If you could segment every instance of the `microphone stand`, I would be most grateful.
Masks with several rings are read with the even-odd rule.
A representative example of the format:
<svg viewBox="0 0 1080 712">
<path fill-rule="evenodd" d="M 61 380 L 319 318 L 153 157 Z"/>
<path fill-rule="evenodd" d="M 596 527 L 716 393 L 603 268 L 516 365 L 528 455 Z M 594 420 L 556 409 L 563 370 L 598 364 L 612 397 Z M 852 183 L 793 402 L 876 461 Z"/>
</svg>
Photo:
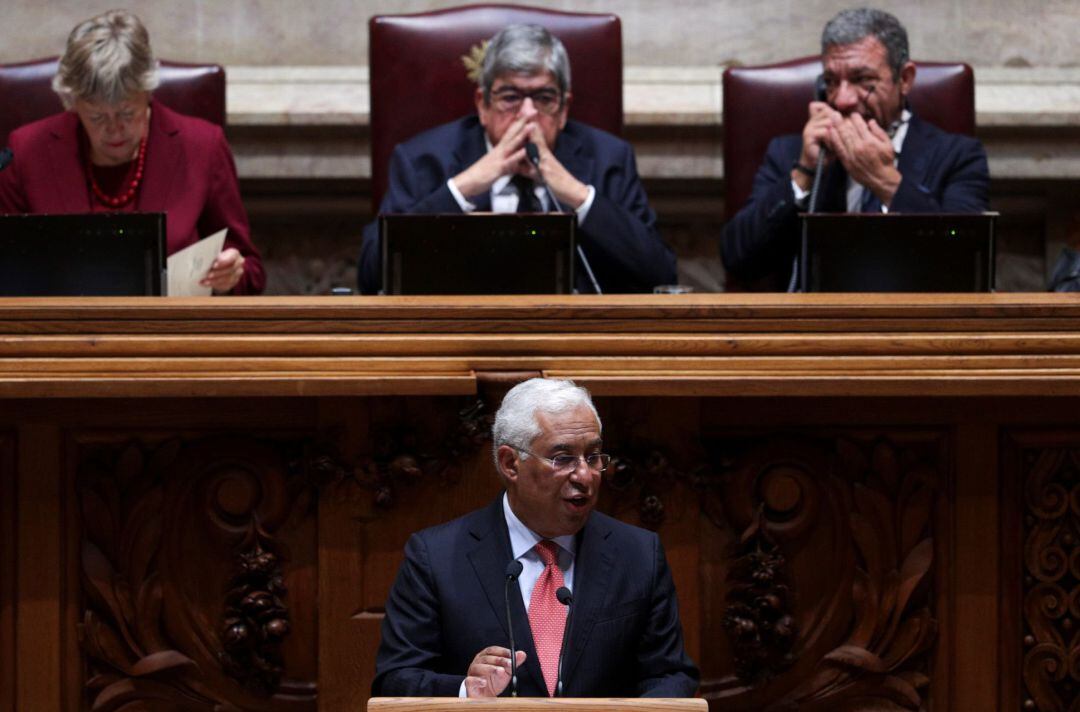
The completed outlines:
<svg viewBox="0 0 1080 712">
<path fill-rule="evenodd" d="M 535 166 L 541 184 L 557 212 L 564 215 L 566 212 L 554 195 L 546 181 L 540 168 L 540 159 L 538 150 L 535 144 L 531 142 L 526 142 L 525 147 L 528 160 Z M 603 294 L 588 261 L 580 245 L 575 245 L 577 253 L 596 294 Z"/>
<path fill-rule="evenodd" d="M 510 597 L 510 585 L 518 579 L 523 569 L 522 563 L 515 558 L 508 565 L 505 571 L 504 597 L 507 627 L 509 633 L 510 649 L 511 678 L 510 683 L 512 697 L 518 697 L 517 680 L 516 650 L 513 631 L 513 622 L 511 618 Z"/>
<path fill-rule="evenodd" d="M 560 603 L 567 606 L 567 615 L 557 668 L 557 683 L 554 697 L 563 697 L 563 663 L 571 627 L 573 609 L 572 606 L 572 595 L 568 588 L 562 586 L 556 592 L 556 596 Z"/>
<path fill-rule="evenodd" d="M 798 260 L 798 270 L 793 272 L 789 286 L 788 292 L 801 292 L 806 290 L 808 276 L 806 247 L 808 238 L 808 219 L 805 215 L 802 219 L 800 254 Z M 826 151 L 825 147 L 819 144 L 819 152 L 815 167 L 814 175 L 809 196 L 807 214 L 815 213 L 823 173 Z"/>
</svg>

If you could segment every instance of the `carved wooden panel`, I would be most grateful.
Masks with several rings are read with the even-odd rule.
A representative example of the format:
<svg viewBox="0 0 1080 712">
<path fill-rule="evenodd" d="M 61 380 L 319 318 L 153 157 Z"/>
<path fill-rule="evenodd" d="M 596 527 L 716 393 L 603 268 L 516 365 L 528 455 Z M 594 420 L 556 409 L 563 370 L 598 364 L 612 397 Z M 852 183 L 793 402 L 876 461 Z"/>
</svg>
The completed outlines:
<svg viewBox="0 0 1080 712">
<path fill-rule="evenodd" d="M 714 439 L 708 443 L 714 469 L 700 481 L 704 517 L 712 525 L 703 531 L 701 568 L 705 587 L 702 663 L 704 695 L 722 710 L 819 710 L 859 712 L 929 708 L 930 658 L 935 646 L 939 614 L 935 609 L 934 563 L 941 546 L 935 530 L 935 509 L 945 504 L 946 449 L 940 432 L 808 432 L 787 436 Z"/>
<path fill-rule="evenodd" d="M 15 435 L 10 432 L 0 431 L 0 712 L 14 711 L 15 707 L 16 675 L 15 663 L 16 659 L 16 563 L 17 509 L 16 505 L 17 473 L 15 466 Z"/>
<path fill-rule="evenodd" d="M 1003 476 L 1015 498 L 1022 525 L 1007 531 L 1015 537 L 1013 562 L 1019 570 L 1014 579 L 1019 582 L 1019 640 L 1010 641 L 1017 653 L 1011 658 L 1018 661 L 1019 699 L 1007 700 L 1018 709 L 1063 712 L 1080 712 L 1080 432 L 1056 432 L 1043 434 L 1014 434 L 1007 439 L 1010 455 L 1005 461 Z"/>
<path fill-rule="evenodd" d="M 315 552 L 314 487 L 291 463 L 301 448 L 293 441 L 258 441 L 247 436 L 159 440 L 104 440 L 82 443 L 78 453 L 77 495 L 82 515 L 81 563 L 83 612 L 79 632 L 86 659 L 85 697 L 91 710 L 296 710 L 315 710 L 317 666 L 314 654 L 316 639 L 314 575 Z"/>
</svg>

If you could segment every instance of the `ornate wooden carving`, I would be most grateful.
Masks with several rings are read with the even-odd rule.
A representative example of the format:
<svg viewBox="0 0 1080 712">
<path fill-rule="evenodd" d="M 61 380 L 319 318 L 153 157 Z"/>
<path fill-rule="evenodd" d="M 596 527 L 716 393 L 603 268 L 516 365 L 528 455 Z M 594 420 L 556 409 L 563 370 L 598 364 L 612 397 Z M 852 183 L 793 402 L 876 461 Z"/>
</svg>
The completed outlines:
<svg viewBox="0 0 1080 712">
<path fill-rule="evenodd" d="M 661 448 L 652 443 L 638 440 L 631 446 L 616 445 L 608 449 L 613 451 L 611 464 L 605 473 L 605 482 L 602 496 L 614 501 L 616 510 L 623 509 L 627 501 L 637 509 L 638 520 L 642 526 L 656 531 L 664 523 L 668 515 L 664 495 L 681 483 L 692 484 L 690 477 L 674 465 Z"/>
<path fill-rule="evenodd" d="M 735 528 L 734 548 L 725 579 L 727 608 L 724 619 L 735 676 L 703 681 L 703 693 L 732 709 L 851 711 L 926 709 L 929 678 L 927 656 L 936 636 L 931 583 L 934 554 L 931 511 L 942 453 L 935 437 L 871 436 L 849 433 L 812 439 L 792 438 L 763 442 L 729 442 L 718 445 L 720 469 L 715 482 L 706 488 L 705 506 L 713 522 Z"/>
<path fill-rule="evenodd" d="M 92 710 L 162 709 L 167 710 L 315 709 L 314 675 L 307 680 L 283 680 L 283 646 L 290 629 L 281 556 L 292 541 L 294 556 L 314 556 L 303 543 L 303 522 L 310 514 L 310 489 L 305 482 L 288 477 L 278 448 L 248 439 L 232 437 L 185 443 L 175 439 L 156 446 L 137 442 L 84 445 L 79 452 L 78 492 L 83 516 L 82 562 L 84 607 L 79 633 L 87 659 L 86 693 Z M 293 651 L 313 648 L 314 638 L 298 642 Z M 314 621 L 304 621 L 303 629 L 314 636 Z"/>
<path fill-rule="evenodd" d="M 764 682 L 790 667 L 794 660 L 792 651 L 797 627 L 792 613 L 785 557 L 762 525 L 763 513 L 760 508 L 754 526 L 742 535 L 738 555 L 731 567 L 724 624 L 735 651 L 736 675 L 745 682 L 752 684 Z"/>
<path fill-rule="evenodd" d="M 456 483 L 461 477 L 463 460 L 472 455 L 490 440 L 494 413 L 482 398 L 470 403 L 458 411 L 455 426 L 440 442 L 425 435 L 429 425 L 422 419 L 408 416 L 375 424 L 372 435 L 372 451 L 352 462 L 342 456 L 332 437 L 305 447 L 302 453 L 290 462 L 290 469 L 318 488 L 349 478 L 371 492 L 375 505 L 383 510 L 396 506 L 402 489 L 425 478 L 435 478 L 445 485 Z"/>
<path fill-rule="evenodd" d="M 1024 653 L 1022 662 L 1023 710 L 1080 712 L 1080 449 L 1050 448 L 1028 448 L 1023 453 L 1024 544 L 1023 613 Z"/>
<path fill-rule="evenodd" d="M 224 670 L 251 689 L 263 695 L 271 694 L 278 686 L 284 671 L 284 664 L 280 649 L 280 642 L 289 632 L 289 613 L 284 601 L 287 592 L 283 583 L 283 576 L 277 544 L 256 522 L 252 522 L 237 559 L 238 571 L 230 583 L 231 588 L 226 597 L 225 617 L 221 636 L 226 650 L 221 657 Z"/>
</svg>

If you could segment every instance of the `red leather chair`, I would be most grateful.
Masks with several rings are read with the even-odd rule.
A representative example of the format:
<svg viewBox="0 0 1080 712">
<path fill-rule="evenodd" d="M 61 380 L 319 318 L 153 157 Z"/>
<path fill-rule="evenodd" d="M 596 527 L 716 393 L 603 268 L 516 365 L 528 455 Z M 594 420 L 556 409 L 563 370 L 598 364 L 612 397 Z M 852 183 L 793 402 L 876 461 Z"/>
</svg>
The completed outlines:
<svg viewBox="0 0 1080 712">
<path fill-rule="evenodd" d="M 573 100 L 569 114 L 574 118 L 617 135 L 621 134 L 623 117 L 621 23 L 617 15 L 573 13 L 512 5 L 475 5 L 415 14 L 374 16 L 369 22 L 370 120 L 373 211 L 377 211 L 388 181 L 389 162 L 393 147 L 424 130 L 475 112 L 474 95 L 476 84 L 468 78 L 462 56 L 509 24 L 536 24 L 545 27 L 562 41 L 570 58 Z"/>
<path fill-rule="evenodd" d="M 0 114 L 0 147 L 6 146 L 9 133 L 20 126 L 64 110 L 59 98 L 51 88 L 51 81 L 56 72 L 58 57 L 23 63 L 0 65 L 0 107 L 4 107 Z M 161 61 L 160 85 L 154 92 L 155 98 L 174 110 L 224 126 L 226 117 L 225 100 L 225 71 L 220 65 L 197 65 Z"/>
<path fill-rule="evenodd" d="M 744 205 L 750 195 L 754 176 L 763 158 L 770 139 L 780 135 L 801 132 L 807 117 L 807 105 L 813 98 L 816 77 L 821 73 L 820 57 L 812 56 L 774 65 L 727 68 L 723 75 L 723 155 L 725 182 L 725 210 L 729 219 Z M 916 62 L 916 77 L 909 99 L 913 111 L 922 118 L 949 132 L 973 135 L 975 130 L 974 79 L 971 67 L 966 64 Z"/>
</svg>

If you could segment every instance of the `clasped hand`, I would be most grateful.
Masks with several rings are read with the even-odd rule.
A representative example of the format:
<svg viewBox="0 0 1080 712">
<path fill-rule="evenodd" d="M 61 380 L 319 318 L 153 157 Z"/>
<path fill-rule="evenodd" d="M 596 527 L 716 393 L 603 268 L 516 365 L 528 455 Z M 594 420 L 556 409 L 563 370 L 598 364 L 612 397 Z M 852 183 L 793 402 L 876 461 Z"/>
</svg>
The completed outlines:
<svg viewBox="0 0 1080 712">
<path fill-rule="evenodd" d="M 862 115 L 855 113 L 845 116 L 824 102 L 812 102 L 810 106 L 810 117 L 803 131 L 803 147 L 800 162 L 807 167 L 815 165 L 822 145 L 828 150 L 827 160 L 834 158 L 840 161 L 851 178 L 874 192 L 884 205 L 889 205 L 899 185 L 901 176 L 894 164 L 895 154 L 890 137 L 873 119 L 865 120 Z"/>
<path fill-rule="evenodd" d="M 471 697 L 496 697 L 502 693 L 510 682 L 510 651 L 506 648 L 495 646 L 489 646 L 480 651 L 474 658 L 469 667 L 465 681 L 466 696 Z M 526 655 L 525 651 L 516 651 L 516 666 L 520 668 L 525 663 Z"/>
<path fill-rule="evenodd" d="M 568 209 L 577 209 L 588 197 L 588 188 L 567 171 L 550 150 L 538 125 L 523 116 L 511 123 L 497 144 L 469 168 L 453 177 L 453 183 L 464 196 L 473 197 L 489 191 L 496 180 L 503 175 L 520 174 L 538 182 L 544 180 L 561 204 Z M 528 160 L 525 149 L 526 142 L 535 143 L 539 155 L 540 171 Z"/>
</svg>

